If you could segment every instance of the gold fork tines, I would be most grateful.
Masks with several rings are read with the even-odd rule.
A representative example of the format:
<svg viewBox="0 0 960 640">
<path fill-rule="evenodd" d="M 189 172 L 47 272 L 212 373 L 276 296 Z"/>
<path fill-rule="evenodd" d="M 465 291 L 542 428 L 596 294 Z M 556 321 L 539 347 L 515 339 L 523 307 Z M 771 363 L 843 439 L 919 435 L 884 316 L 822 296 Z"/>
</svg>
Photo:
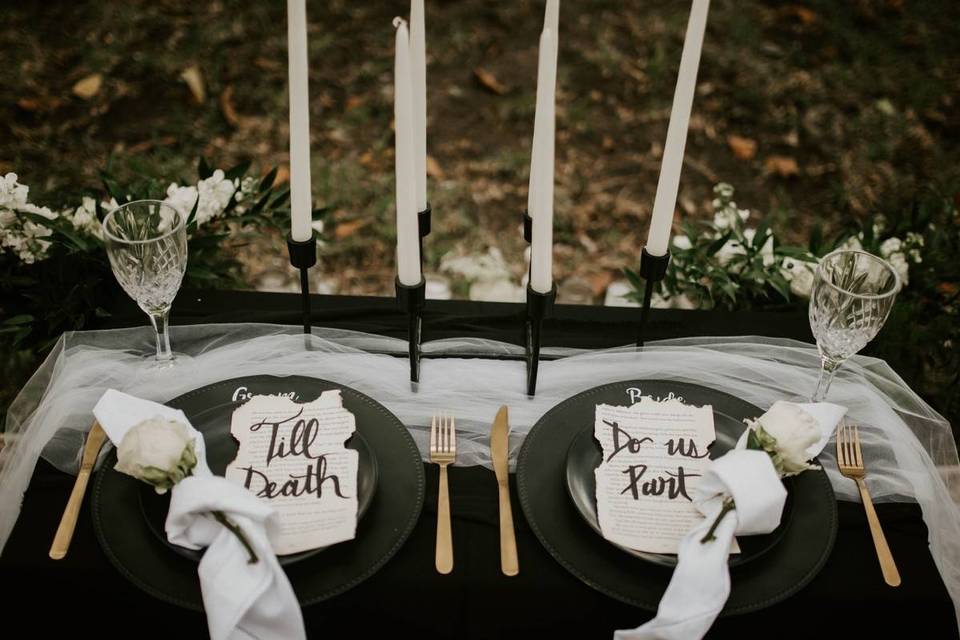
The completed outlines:
<svg viewBox="0 0 960 640">
<path fill-rule="evenodd" d="M 844 476 L 854 480 L 858 486 L 862 499 L 885 582 L 891 586 L 899 586 L 902 581 L 886 540 L 867 488 L 865 482 L 865 469 L 863 461 L 858 428 L 841 422 L 836 435 L 837 462 L 840 473 Z"/>
<path fill-rule="evenodd" d="M 453 556 L 447 472 L 447 466 L 456 460 L 456 441 L 455 420 L 453 416 L 448 414 L 435 414 L 431 420 L 430 455 L 431 462 L 438 464 L 440 468 L 437 517 L 436 551 L 435 562 L 437 571 L 442 574 L 451 573 L 453 566 Z"/>
</svg>

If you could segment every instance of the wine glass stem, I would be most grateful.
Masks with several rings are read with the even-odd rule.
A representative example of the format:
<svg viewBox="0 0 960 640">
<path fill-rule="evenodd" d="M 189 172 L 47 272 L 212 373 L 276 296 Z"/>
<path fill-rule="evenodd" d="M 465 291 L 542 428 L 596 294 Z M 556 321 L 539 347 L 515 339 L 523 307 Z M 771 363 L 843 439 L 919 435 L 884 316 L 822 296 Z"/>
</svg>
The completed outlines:
<svg viewBox="0 0 960 640">
<path fill-rule="evenodd" d="M 812 400 L 814 402 L 820 402 L 825 399 L 830 386 L 833 380 L 836 371 L 840 366 L 842 361 L 824 357 L 821 358 L 821 368 L 817 387 Z"/>
<path fill-rule="evenodd" d="M 168 311 L 162 311 L 164 312 L 152 313 L 150 315 L 151 322 L 155 330 L 156 342 L 156 360 L 162 362 L 167 361 L 172 359 L 173 355 L 170 344 L 168 328 Z"/>
</svg>

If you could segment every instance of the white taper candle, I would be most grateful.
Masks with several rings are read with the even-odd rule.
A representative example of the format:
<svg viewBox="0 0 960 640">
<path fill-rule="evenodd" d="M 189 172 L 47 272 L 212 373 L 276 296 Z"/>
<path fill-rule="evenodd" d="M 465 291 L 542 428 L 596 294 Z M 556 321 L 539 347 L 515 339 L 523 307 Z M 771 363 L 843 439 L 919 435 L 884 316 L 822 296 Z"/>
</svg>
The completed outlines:
<svg viewBox="0 0 960 640">
<path fill-rule="evenodd" d="M 554 168 L 555 107 L 554 98 L 556 79 L 556 44 L 551 30 L 547 28 L 541 33 L 538 67 L 538 112 L 544 116 L 537 119 L 535 135 L 543 153 L 538 160 L 537 177 L 536 212 L 533 216 L 531 254 L 531 266 L 530 283 L 532 288 L 539 293 L 548 293 L 553 286 L 552 259 Z"/>
<path fill-rule="evenodd" d="M 531 146 L 531 156 L 530 175 L 528 185 L 528 193 L 527 214 L 533 217 L 538 206 L 537 201 L 538 193 L 542 192 L 542 186 L 538 185 L 538 181 L 541 174 L 539 168 L 544 150 L 542 141 L 538 141 L 537 130 L 537 121 L 543 118 L 541 107 L 541 92 L 547 90 L 539 84 L 539 67 L 538 76 L 537 95 L 533 138 Z M 551 29 L 555 45 L 558 45 L 559 0 L 547 0 L 544 19 L 544 29 Z M 549 87 L 550 95 L 545 97 L 551 104 L 555 104 L 555 87 Z M 558 46 L 555 46 L 552 61 L 554 75 L 556 74 L 557 56 Z"/>
<path fill-rule="evenodd" d="M 406 23 L 399 18 L 395 18 L 396 35 L 395 50 L 395 158 L 397 237 L 397 260 L 398 276 L 401 284 L 408 286 L 417 285 L 421 279 L 419 244 L 415 189 L 416 189 L 414 166 L 413 114 L 409 39 Z"/>
<path fill-rule="evenodd" d="M 310 166 L 310 139 L 308 85 L 308 66 L 305 0 L 287 0 L 288 42 L 289 106 L 290 182 L 291 218 L 291 236 L 294 241 L 306 241 L 312 237 L 312 204 Z"/>
<path fill-rule="evenodd" d="M 690 117 L 710 0 L 693 0 L 685 38 L 663 156 L 646 248 L 651 255 L 664 255 L 668 250 Z"/>
<path fill-rule="evenodd" d="M 427 124 L 426 103 L 425 21 L 424 0 L 411 0 L 410 19 L 410 60 L 412 76 L 412 89 L 415 156 L 416 203 L 418 212 L 425 210 L 427 205 L 426 146 L 426 128 Z"/>
</svg>

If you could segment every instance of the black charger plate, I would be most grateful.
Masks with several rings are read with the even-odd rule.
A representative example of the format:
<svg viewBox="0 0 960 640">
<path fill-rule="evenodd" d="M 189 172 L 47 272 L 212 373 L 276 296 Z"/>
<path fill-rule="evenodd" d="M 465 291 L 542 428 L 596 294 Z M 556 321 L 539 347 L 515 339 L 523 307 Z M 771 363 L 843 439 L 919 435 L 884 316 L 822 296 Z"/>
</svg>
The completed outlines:
<svg viewBox="0 0 960 640">
<path fill-rule="evenodd" d="M 377 461 L 377 484 L 365 516 L 358 521 L 356 539 L 342 542 L 283 566 L 303 606 L 330 598 L 351 588 L 372 575 L 390 559 L 407 539 L 419 516 L 424 498 L 424 474 L 420 454 L 414 441 L 402 423 L 381 405 L 366 395 L 337 383 L 301 376 L 272 376 L 262 375 L 231 379 L 206 386 L 179 396 L 166 404 L 182 410 L 197 430 L 229 429 L 229 411 L 210 411 L 211 407 L 237 407 L 243 400 L 234 398 L 239 387 L 249 394 L 294 393 L 297 401 L 303 402 L 315 400 L 324 390 L 341 389 L 344 406 L 356 417 L 356 429 Z M 114 470 L 117 455 L 112 451 L 97 474 L 92 491 L 92 513 L 98 541 L 109 559 L 126 578 L 154 597 L 191 609 L 203 610 L 195 559 L 184 557 L 153 532 L 141 506 L 143 483 Z M 218 416 L 210 422 L 204 419 L 205 414 Z"/>
<path fill-rule="evenodd" d="M 640 388 L 645 396 L 667 397 L 671 392 L 693 405 L 711 404 L 722 422 L 731 424 L 763 414 L 759 408 L 728 394 L 695 384 L 658 380 L 630 380 L 596 387 L 571 397 L 547 412 L 530 431 L 518 456 L 517 483 L 521 505 L 529 524 L 543 545 L 559 563 L 585 583 L 618 600 L 651 611 L 655 610 L 672 574 L 672 568 L 633 556 L 606 541 L 589 525 L 567 491 L 567 452 L 586 427 L 593 428 L 596 404 L 629 405 L 629 388 Z M 834 493 L 824 470 L 807 471 L 792 479 L 790 514 L 778 530 L 771 535 L 776 543 L 765 546 L 752 560 L 731 567 L 732 591 L 721 615 L 747 613 L 781 601 L 798 591 L 818 573 L 830 555 L 837 531 L 837 511 Z"/>
</svg>

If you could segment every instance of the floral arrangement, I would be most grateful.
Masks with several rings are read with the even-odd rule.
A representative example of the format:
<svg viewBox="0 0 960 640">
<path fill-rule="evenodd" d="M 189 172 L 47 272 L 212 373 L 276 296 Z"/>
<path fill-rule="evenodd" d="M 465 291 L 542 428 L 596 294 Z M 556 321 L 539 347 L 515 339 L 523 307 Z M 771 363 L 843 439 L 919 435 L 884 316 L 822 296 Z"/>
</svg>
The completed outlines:
<svg viewBox="0 0 960 640">
<path fill-rule="evenodd" d="M 150 177 L 121 187 L 107 171 L 102 174 L 103 192 L 80 196 L 79 203 L 55 207 L 43 206 L 31 201 L 29 187 L 11 172 L 0 179 L 0 309 L 6 318 L 0 326 L 0 337 L 12 337 L 15 345 L 53 339 L 65 330 L 83 328 L 92 316 L 105 314 L 103 306 L 119 289 L 112 277 L 101 237 L 101 221 L 108 212 L 126 202 L 147 198 L 162 199 L 187 215 L 189 255 L 185 286 L 243 286 L 240 261 L 224 247 L 241 245 L 252 232 L 279 226 L 287 220 L 289 191 L 275 186 L 276 168 L 262 177 L 249 175 L 249 161 L 226 170 L 213 169 L 202 158 L 198 164 L 196 180 L 163 181 Z M 322 225 L 321 212 L 317 211 L 315 225 Z"/>
<path fill-rule="evenodd" d="M 739 208 L 733 199 L 734 188 L 725 182 L 714 186 L 713 220 L 698 224 L 682 223 L 683 233 L 673 237 L 670 262 L 659 292 L 654 295 L 654 305 L 681 308 L 751 308 L 790 301 L 793 296 L 808 296 L 816 258 L 808 249 L 780 244 L 765 222 L 749 228 L 750 210 Z M 642 301 L 644 283 L 637 273 L 629 269 L 624 271 L 635 290 L 628 297 Z"/>
<path fill-rule="evenodd" d="M 655 306 L 685 308 L 763 309 L 805 306 L 813 285 L 815 265 L 824 254 L 839 248 L 863 250 L 885 258 L 895 268 L 904 286 L 882 331 L 869 348 L 869 353 L 887 360 L 918 392 L 955 424 L 960 423 L 960 396 L 952 391 L 960 380 L 960 238 L 960 176 L 916 190 L 902 189 L 882 199 L 885 208 L 825 241 L 821 229 L 813 228 L 806 247 L 783 245 L 765 224 L 750 228 L 751 212 L 736 206 L 733 187 L 722 183 L 714 186 L 713 219 L 697 224 L 682 224 L 684 233 L 674 238 L 667 274 L 652 298 Z M 645 283 L 634 271 L 625 270 L 633 290 L 626 297 L 641 302 Z"/>
<path fill-rule="evenodd" d="M 714 186 L 713 219 L 696 225 L 683 223 L 684 233 L 673 237 L 668 271 L 653 299 L 654 306 L 694 309 L 725 308 L 730 309 L 755 308 L 810 298 L 816 265 L 823 254 L 835 249 L 854 249 L 867 251 L 883 257 L 895 268 L 903 284 L 908 285 L 910 266 L 921 264 L 925 239 L 920 232 L 907 230 L 903 239 L 893 233 L 884 215 L 877 215 L 858 232 L 848 232 L 829 245 L 823 246 L 818 231 L 813 234 L 808 247 L 782 245 L 764 222 L 754 228 L 746 225 L 751 216 L 750 210 L 739 208 L 733 198 L 735 189 L 725 182 Z M 642 300 L 644 281 L 633 271 L 628 268 L 625 272 L 634 289 L 627 297 L 638 301 Z"/>
</svg>

